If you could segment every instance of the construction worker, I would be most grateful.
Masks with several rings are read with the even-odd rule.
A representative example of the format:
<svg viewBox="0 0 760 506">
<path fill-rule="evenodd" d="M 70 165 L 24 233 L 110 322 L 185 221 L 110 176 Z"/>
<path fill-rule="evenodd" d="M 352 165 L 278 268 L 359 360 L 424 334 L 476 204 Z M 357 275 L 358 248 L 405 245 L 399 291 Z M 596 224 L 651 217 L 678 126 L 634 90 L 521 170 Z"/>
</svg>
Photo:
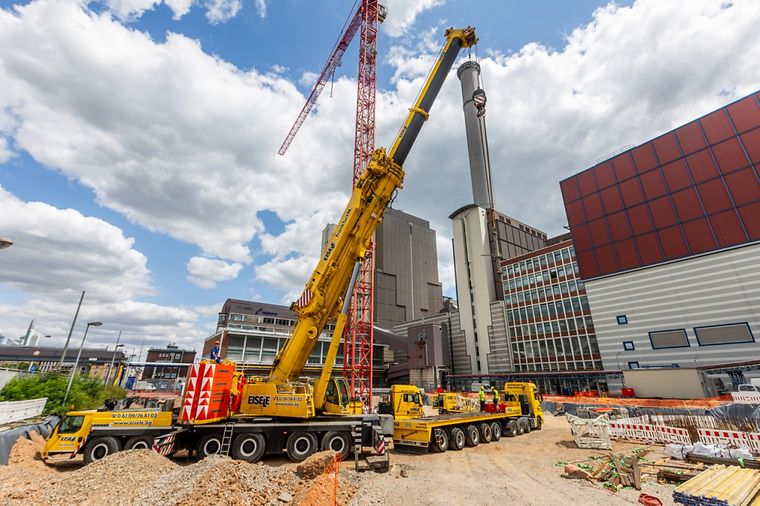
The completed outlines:
<svg viewBox="0 0 760 506">
<path fill-rule="evenodd" d="M 210 353 L 210 356 L 211 360 L 217 363 L 221 363 L 220 350 L 220 340 L 215 340 L 215 344 Z"/>
<path fill-rule="evenodd" d="M 481 384 L 479 394 L 480 406 L 480 410 L 481 412 L 485 411 L 485 398 L 486 400 L 484 386 L 482 385 Z"/>
<path fill-rule="evenodd" d="M 498 413 L 499 411 L 498 407 L 499 403 L 499 396 L 498 392 L 496 388 L 492 386 L 491 390 L 492 390 L 493 401 L 494 407 L 494 412 Z"/>
</svg>

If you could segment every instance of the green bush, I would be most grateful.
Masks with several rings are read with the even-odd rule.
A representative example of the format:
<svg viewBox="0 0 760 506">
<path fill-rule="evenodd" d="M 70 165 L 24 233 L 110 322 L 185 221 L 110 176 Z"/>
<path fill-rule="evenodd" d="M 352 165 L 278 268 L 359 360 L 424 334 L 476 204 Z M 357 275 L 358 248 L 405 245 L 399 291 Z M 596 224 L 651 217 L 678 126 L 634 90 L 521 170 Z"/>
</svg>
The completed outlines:
<svg viewBox="0 0 760 506">
<path fill-rule="evenodd" d="M 0 401 L 11 401 L 26 400 L 47 397 L 44 414 L 54 414 L 61 415 L 68 411 L 75 410 L 93 409 L 103 406 L 104 399 L 115 398 L 121 399 L 125 397 L 127 391 L 113 385 L 104 386 L 101 380 L 75 375 L 65 407 L 62 402 L 65 394 L 69 378 L 68 374 L 56 372 L 38 374 L 12 379 L 0 392 Z"/>
</svg>

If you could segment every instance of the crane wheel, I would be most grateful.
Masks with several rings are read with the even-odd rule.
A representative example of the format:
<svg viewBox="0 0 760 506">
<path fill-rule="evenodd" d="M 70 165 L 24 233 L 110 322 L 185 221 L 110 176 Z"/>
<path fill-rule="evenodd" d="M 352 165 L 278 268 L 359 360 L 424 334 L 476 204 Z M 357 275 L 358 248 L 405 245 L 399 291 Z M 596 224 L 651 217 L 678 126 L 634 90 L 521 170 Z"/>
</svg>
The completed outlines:
<svg viewBox="0 0 760 506">
<path fill-rule="evenodd" d="M 481 436 L 481 442 L 486 444 L 492 442 L 492 432 L 490 424 L 486 423 L 482 423 L 479 425 L 479 429 Z"/>
<path fill-rule="evenodd" d="M 311 432 L 297 431 L 299 432 L 294 432 L 288 437 L 286 445 L 287 455 L 290 460 L 294 462 L 301 462 L 313 454 L 317 449 L 318 444 L 316 436 Z"/>
<path fill-rule="evenodd" d="M 109 455 L 117 452 L 121 450 L 121 444 L 119 440 L 113 437 L 98 437 L 87 443 L 83 452 L 85 464 L 89 464 L 102 459 Z"/>
<path fill-rule="evenodd" d="M 342 460 L 346 460 L 349 456 L 351 445 L 349 435 L 346 433 L 333 431 L 329 431 L 322 437 L 321 449 L 333 451 L 341 454 Z"/>
<path fill-rule="evenodd" d="M 516 422 L 516 430 L 517 435 L 522 435 L 525 433 L 525 429 L 523 419 L 518 419 Z"/>
<path fill-rule="evenodd" d="M 522 420 L 524 428 L 523 430 L 525 434 L 531 432 L 531 428 L 530 421 L 526 418 L 522 419 Z"/>
<path fill-rule="evenodd" d="M 450 443 L 449 439 L 449 435 L 444 429 L 440 428 L 435 428 L 432 435 L 431 442 L 431 449 L 437 453 L 441 453 L 447 451 Z"/>
<path fill-rule="evenodd" d="M 458 451 L 463 449 L 466 444 L 466 437 L 464 432 L 460 427 L 455 427 L 449 430 L 449 445 L 450 449 Z"/>
<path fill-rule="evenodd" d="M 266 448 L 266 441 L 263 435 L 258 433 L 244 433 L 237 436 L 234 440 L 231 449 L 233 458 L 251 463 L 258 462 L 264 455 Z"/>
<path fill-rule="evenodd" d="M 141 449 L 152 449 L 154 440 L 152 436 L 135 436 L 128 439 L 125 444 L 124 447 L 125 450 Z"/>
<path fill-rule="evenodd" d="M 495 441 L 499 441 L 501 437 L 501 425 L 497 422 L 492 422 L 491 425 L 492 440 Z"/>
<path fill-rule="evenodd" d="M 473 447 L 477 446 L 480 441 L 480 433 L 475 425 L 468 425 L 465 429 L 465 438 L 466 446 Z"/>
<path fill-rule="evenodd" d="M 542 430 L 543 421 L 541 417 L 536 417 L 535 424 L 535 430 Z"/>
<path fill-rule="evenodd" d="M 220 454 L 222 446 L 222 438 L 221 434 L 213 433 L 209 433 L 200 439 L 196 447 L 196 453 L 199 460 L 207 457 L 211 455 Z"/>
<path fill-rule="evenodd" d="M 517 421 L 513 420 L 509 420 L 509 421 L 505 423 L 505 432 L 506 436 L 510 437 L 514 437 L 518 435 L 518 429 L 517 425 L 518 425 Z"/>
</svg>

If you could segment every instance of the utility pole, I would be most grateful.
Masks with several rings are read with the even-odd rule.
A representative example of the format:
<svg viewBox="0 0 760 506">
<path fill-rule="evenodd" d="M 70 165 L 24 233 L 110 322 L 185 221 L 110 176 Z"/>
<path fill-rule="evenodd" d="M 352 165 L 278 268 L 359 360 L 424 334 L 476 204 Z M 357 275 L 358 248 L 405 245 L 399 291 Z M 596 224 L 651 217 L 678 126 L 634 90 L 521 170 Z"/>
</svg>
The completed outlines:
<svg viewBox="0 0 760 506">
<path fill-rule="evenodd" d="M 82 291 L 79 303 L 72 322 L 70 328 L 65 345 L 62 352 L 61 358 L 59 364 L 59 369 L 63 368 L 64 361 L 69 344 L 78 316 L 83 300 L 86 291 Z"/>
<path fill-rule="evenodd" d="M 115 357 L 119 347 L 124 345 L 119 344 L 122 332 L 121 329 L 118 334 L 117 340 L 116 342 L 114 351 L 111 362 L 110 362 L 107 374 L 104 381 L 104 385 L 107 385 L 113 368 L 114 360 L 115 362 Z"/>
</svg>

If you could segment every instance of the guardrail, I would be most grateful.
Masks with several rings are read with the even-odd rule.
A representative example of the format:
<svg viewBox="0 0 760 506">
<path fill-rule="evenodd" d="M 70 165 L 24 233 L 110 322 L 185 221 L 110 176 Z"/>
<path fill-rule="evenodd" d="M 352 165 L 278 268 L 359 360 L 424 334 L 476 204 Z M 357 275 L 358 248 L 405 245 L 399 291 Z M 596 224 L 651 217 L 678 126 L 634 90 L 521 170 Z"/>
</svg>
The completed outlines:
<svg viewBox="0 0 760 506">
<path fill-rule="evenodd" d="M 47 398 L 41 398 L 32 400 L 16 401 L 0 402 L 0 424 L 10 423 L 41 415 L 46 404 Z"/>
</svg>

